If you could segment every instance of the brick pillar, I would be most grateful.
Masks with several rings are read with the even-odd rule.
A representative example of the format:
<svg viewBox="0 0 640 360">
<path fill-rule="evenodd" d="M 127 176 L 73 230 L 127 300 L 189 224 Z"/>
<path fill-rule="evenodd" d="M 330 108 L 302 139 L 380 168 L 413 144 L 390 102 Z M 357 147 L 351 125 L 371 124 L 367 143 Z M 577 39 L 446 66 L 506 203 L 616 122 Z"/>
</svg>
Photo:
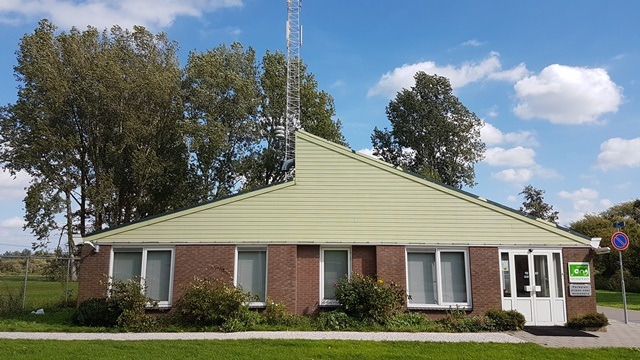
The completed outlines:
<svg viewBox="0 0 640 360">
<path fill-rule="evenodd" d="M 589 247 L 567 247 L 562 249 L 563 257 L 563 267 L 565 288 L 565 292 L 567 311 L 567 320 L 577 316 L 580 316 L 589 313 L 597 312 L 596 303 L 596 299 L 594 273 L 593 258 L 594 253 Z M 581 296 L 577 296 L 573 297 L 569 295 L 569 285 L 568 262 L 588 262 L 590 266 L 591 274 L 590 284 L 592 289 L 592 295 L 587 297 Z"/>
<path fill-rule="evenodd" d="M 107 285 L 109 269 L 111 246 L 104 245 L 99 247 L 99 252 L 94 252 L 91 246 L 83 245 L 80 256 L 80 267 L 78 275 L 78 303 L 90 298 L 97 297 L 106 297 L 107 293 Z"/>
<path fill-rule="evenodd" d="M 352 246 L 352 272 L 370 276 L 376 276 L 376 246 Z"/>
<path fill-rule="evenodd" d="M 398 246 L 394 245 L 392 246 L 376 246 L 376 275 L 383 279 L 386 282 L 394 282 L 406 289 L 406 265 L 405 246 Z"/>
<path fill-rule="evenodd" d="M 500 266 L 498 248 L 492 247 L 469 247 L 470 274 L 472 302 L 473 310 L 470 314 L 477 315 L 482 315 L 486 310 L 493 309 L 502 309 L 501 299 Z"/>
<path fill-rule="evenodd" d="M 233 284 L 233 280 L 235 260 L 235 246 L 231 245 L 179 245 L 175 247 L 175 257 L 173 287 L 173 303 L 184 294 L 184 286 L 192 282 L 195 277 L 208 277 L 215 278 L 227 281 L 229 284 Z"/>
<path fill-rule="evenodd" d="M 319 305 L 319 288 L 320 276 L 319 272 L 320 264 L 320 247 L 315 245 L 299 245 L 297 248 L 297 304 L 296 314 L 313 314 L 317 312 Z"/>
<path fill-rule="evenodd" d="M 267 284 L 267 296 L 271 299 L 277 302 L 282 302 L 286 305 L 287 312 L 293 313 L 297 312 L 297 245 L 271 245 L 268 247 Z"/>
</svg>

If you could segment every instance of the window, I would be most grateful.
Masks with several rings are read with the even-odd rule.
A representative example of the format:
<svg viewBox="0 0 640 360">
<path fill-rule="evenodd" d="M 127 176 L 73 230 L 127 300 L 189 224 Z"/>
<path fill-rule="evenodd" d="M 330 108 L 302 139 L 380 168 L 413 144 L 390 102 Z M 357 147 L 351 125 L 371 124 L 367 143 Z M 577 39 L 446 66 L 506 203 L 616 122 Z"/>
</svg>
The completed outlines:
<svg viewBox="0 0 640 360">
<path fill-rule="evenodd" d="M 351 268 L 351 249 L 345 248 L 322 248 L 321 252 L 320 267 L 320 305 L 328 306 L 339 305 L 339 304 L 335 297 L 335 285 L 343 278 L 350 278 Z"/>
<path fill-rule="evenodd" d="M 407 251 L 407 276 L 408 294 L 412 297 L 408 302 L 409 307 L 424 308 L 447 308 L 451 306 L 470 307 L 470 299 L 467 252 L 463 250 L 430 250 L 415 249 Z"/>
<path fill-rule="evenodd" d="M 146 287 L 146 296 L 158 302 L 158 306 L 163 307 L 167 307 L 171 306 L 173 249 L 122 248 L 113 250 L 111 275 L 114 280 L 119 280 L 124 281 L 134 279 L 139 277 Z"/>
<path fill-rule="evenodd" d="M 249 305 L 252 306 L 266 306 L 266 267 L 267 251 L 263 248 L 237 248 L 236 275 L 236 286 L 242 287 L 245 292 L 249 292 L 254 298 Z"/>
</svg>

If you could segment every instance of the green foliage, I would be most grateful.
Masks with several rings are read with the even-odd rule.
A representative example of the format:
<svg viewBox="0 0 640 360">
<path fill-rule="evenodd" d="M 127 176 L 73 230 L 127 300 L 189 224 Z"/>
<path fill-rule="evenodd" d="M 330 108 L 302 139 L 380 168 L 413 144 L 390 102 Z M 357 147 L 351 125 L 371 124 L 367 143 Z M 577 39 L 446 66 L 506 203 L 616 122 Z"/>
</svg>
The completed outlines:
<svg viewBox="0 0 640 360">
<path fill-rule="evenodd" d="M 519 195 L 524 195 L 525 200 L 522 207 L 519 208 L 520 211 L 524 212 L 528 215 L 536 218 L 540 218 L 557 224 L 559 211 L 553 211 L 553 206 L 546 203 L 545 204 L 543 195 L 546 191 L 534 188 L 532 185 L 527 185 Z"/>
<path fill-rule="evenodd" d="M 480 138 L 481 120 L 464 106 L 453 93 L 449 80 L 441 76 L 417 72 L 414 77 L 415 85 L 410 90 L 404 89 L 396 94 L 395 99 L 390 102 L 386 109 L 387 116 L 393 129 L 379 131 L 376 127 L 371 137 L 374 150 L 373 154 L 394 165 L 458 188 L 475 185 L 474 164 L 482 159 L 485 146 Z"/>
<path fill-rule="evenodd" d="M 319 330 L 326 330 L 335 331 L 344 330 L 349 328 L 354 325 L 355 322 L 353 318 L 341 311 L 333 311 L 329 312 L 323 312 L 318 315 L 316 319 Z"/>
<path fill-rule="evenodd" d="M 493 322 L 494 327 L 491 331 L 515 331 L 523 329 L 526 321 L 524 315 L 520 313 L 515 310 L 511 310 L 507 311 L 499 309 L 492 309 L 485 312 L 485 317 L 489 319 Z"/>
<path fill-rule="evenodd" d="M 157 303 L 144 295 L 146 290 L 145 286 L 141 285 L 140 279 L 136 279 L 124 281 L 115 279 L 111 281 L 110 297 L 108 301 L 113 303 L 113 309 L 120 313 L 117 319 L 117 326 L 126 331 L 151 331 L 157 327 L 157 320 L 146 313 L 146 311 L 149 306 L 153 307 L 157 306 Z"/>
<path fill-rule="evenodd" d="M 272 324 L 286 323 L 289 317 L 286 311 L 286 306 L 281 302 L 276 302 L 271 299 L 267 299 L 266 303 L 266 307 L 262 314 L 266 318 L 267 323 Z"/>
<path fill-rule="evenodd" d="M 369 319 L 379 323 L 384 323 L 391 317 L 403 311 L 406 304 L 407 295 L 405 289 L 392 282 L 386 284 L 383 279 L 355 273 L 348 279 L 342 279 L 336 286 L 336 298 L 340 303 L 345 313 L 359 320 Z"/>
<path fill-rule="evenodd" d="M 572 318 L 567 322 L 567 327 L 572 328 L 582 329 L 589 328 L 600 328 L 609 325 L 608 318 L 602 313 L 595 312 Z"/>
<path fill-rule="evenodd" d="M 245 292 L 240 288 L 233 286 L 222 280 L 203 277 L 196 277 L 193 282 L 185 286 L 184 291 L 184 295 L 177 301 L 174 315 L 181 323 L 196 326 L 220 326 L 228 322 L 225 328 L 237 328 L 237 320 L 241 319 L 249 310 L 246 304 L 250 300 L 250 294 Z"/>
<path fill-rule="evenodd" d="M 111 301 L 107 298 L 90 298 L 80 303 L 74 313 L 71 320 L 74 324 L 82 326 L 99 327 L 113 327 L 118 324 L 118 320 L 123 310 L 118 306 L 116 302 Z"/>
<path fill-rule="evenodd" d="M 622 230 L 629 236 L 630 242 L 629 247 L 621 253 L 625 270 L 625 280 L 628 291 L 640 292 L 640 225 L 638 221 L 640 210 L 640 200 L 633 200 L 618 204 L 599 214 L 588 214 L 570 225 L 571 229 L 578 232 L 594 238 L 601 238 L 600 247 L 609 247 L 613 250 L 608 254 L 596 255 L 594 259 L 594 270 L 597 289 L 604 289 L 620 291 L 620 275 L 619 252 L 612 247 L 610 240 L 616 229 L 611 226 L 615 222 L 624 221 L 626 225 Z"/>
</svg>

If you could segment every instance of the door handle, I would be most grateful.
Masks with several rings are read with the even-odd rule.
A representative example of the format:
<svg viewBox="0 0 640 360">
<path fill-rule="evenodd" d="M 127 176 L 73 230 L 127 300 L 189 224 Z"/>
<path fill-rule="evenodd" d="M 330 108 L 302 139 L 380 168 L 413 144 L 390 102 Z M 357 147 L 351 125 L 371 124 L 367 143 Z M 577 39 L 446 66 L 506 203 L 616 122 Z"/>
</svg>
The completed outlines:
<svg viewBox="0 0 640 360">
<path fill-rule="evenodd" d="M 532 287 L 530 285 L 526 285 L 525 284 L 524 289 L 526 292 L 530 292 L 532 291 Z"/>
<path fill-rule="evenodd" d="M 542 291 L 541 290 L 541 286 L 537 286 L 536 284 L 535 289 L 535 291 L 538 292 Z"/>
</svg>

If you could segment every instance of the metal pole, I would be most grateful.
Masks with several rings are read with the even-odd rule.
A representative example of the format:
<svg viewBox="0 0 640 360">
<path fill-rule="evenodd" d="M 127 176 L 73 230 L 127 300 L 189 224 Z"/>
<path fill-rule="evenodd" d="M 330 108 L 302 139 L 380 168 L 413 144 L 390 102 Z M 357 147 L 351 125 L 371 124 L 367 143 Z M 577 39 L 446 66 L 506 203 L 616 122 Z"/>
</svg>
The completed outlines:
<svg viewBox="0 0 640 360">
<path fill-rule="evenodd" d="M 71 264 L 71 260 L 69 257 L 67 260 L 68 263 L 67 266 L 66 280 L 65 297 L 65 306 L 66 306 L 68 301 L 69 295 L 69 279 Z"/>
<path fill-rule="evenodd" d="M 624 276 L 622 255 L 622 251 L 619 251 L 620 273 L 621 271 L 621 282 L 622 292 L 624 311 L 624 321 L 626 325 L 628 321 L 626 294 Z"/>
<path fill-rule="evenodd" d="M 30 257 L 28 257 L 26 261 L 25 280 L 24 279 L 23 294 L 22 309 L 24 310 L 26 306 L 26 299 L 27 283 L 28 277 L 29 265 Z"/>
</svg>

